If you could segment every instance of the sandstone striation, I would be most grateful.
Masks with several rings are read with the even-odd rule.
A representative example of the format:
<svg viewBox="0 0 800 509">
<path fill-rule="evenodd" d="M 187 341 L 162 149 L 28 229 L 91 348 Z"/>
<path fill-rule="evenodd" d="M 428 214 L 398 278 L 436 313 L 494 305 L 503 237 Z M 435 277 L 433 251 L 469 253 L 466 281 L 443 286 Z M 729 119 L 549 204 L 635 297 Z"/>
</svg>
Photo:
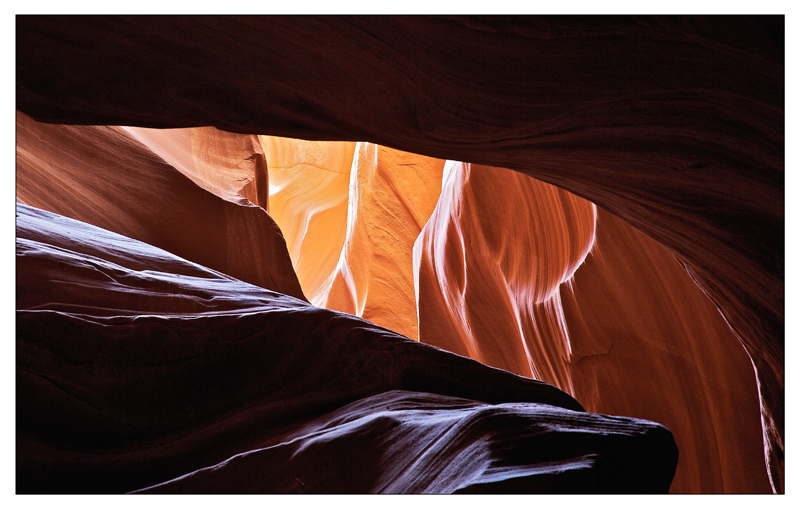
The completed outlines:
<svg viewBox="0 0 800 509">
<path fill-rule="evenodd" d="M 261 136 L 260 141 L 269 165 L 270 193 L 270 215 L 281 228 L 301 286 L 311 302 L 316 305 L 323 304 L 330 286 L 330 278 L 335 269 L 345 238 L 347 226 L 350 173 L 356 143 L 346 142 L 316 142 L 267 136 Z"/>
<path fill-rule="evenodd" d="M 564 324 L 557 300 L 559 285 L 569 279 L 591 249 L 594 239 L 596 206 L 565 191 L 508 170 L 449 161 L 446 167 L 441 197 L 434 212 L 414 247 L 415 282 L 418 302 L 420 340 L 526 376 L 548 380 L 570 392 L 569 378 L 557 360 L 571 355 L 571 346 L 562 331 Z M 550 311 L 535 316 L 543 307 Z"/>
<path fill-rule="evenodd" d="M 367 143 L 358 143 L 351 173 L 349 205 L 346 237 L 335 271 L 331 274 L 328 293 L 320 303 L 324 307 L 350 313 L 414 339 L 418 338 L 412 252 L 414 243 L 437 203 L 440 192 L 444 161 L 399 151 Z"/>
<path fill-rule="evenodd" d="M 681 493 L 763 492 L 769 489 L 761 444 L 757 386 L 748 357 L 721 315 L 669 251 L 616 217 L 567 192 L 509 170 L 448 162 L 441 200 L 415 246 L 415 258 L 420 340 L 479 360 L 490 365 L 552 383 L 576 397 L 592 411 L 635 416 L 665 423 L 674 434 L 682 454 L 671 491 Z"/>
<path fill-rule="evenodd" d="M 681 452 L 681 459 L 671 491 L 682 493 L 764 493 L 770 490 L 761 435 L 758 389 L 752 365 L 740 342 L 718 311 L 669 251 L 608 212 L 598 209 L 596 242 L 594 248 L 568 285 L 562 285 L 560 298 L 571 343 L 575 352 L 568 365 L 573 386 L 571 393 L 591 411 L 633 416 L 662 422 L 674 433 Z"/>
<path fill-rule="evenodd" d="M 665 430 L 640 420 L 579 413 L 549 405 L 525 403 L 486 404 L 428 393 L 392 391 L 357 401 L 308 424 L 276 445 L 242 453 L 211 466 L 138 492 L 149 493 L 245 492 L 252 493 L 581 493 L 647 492 L 663 487 L 663 471 L 649 466 L 655 454 L 670 452 L 658 445 Z"/>
<path fill-rule="evenodd" d="M 232 133 L 218 130 L 212 127 L 204 127 L 181 129 L 151 129 L 136 127 L 123 127 L 127 132 L 170 165 L 185 175 L 200 187 L 232 203 L 244 204 L 243 198 L 252 203 L 268 210 L 269 183 L 266 159 L 257 136 Z"/>
</svg>

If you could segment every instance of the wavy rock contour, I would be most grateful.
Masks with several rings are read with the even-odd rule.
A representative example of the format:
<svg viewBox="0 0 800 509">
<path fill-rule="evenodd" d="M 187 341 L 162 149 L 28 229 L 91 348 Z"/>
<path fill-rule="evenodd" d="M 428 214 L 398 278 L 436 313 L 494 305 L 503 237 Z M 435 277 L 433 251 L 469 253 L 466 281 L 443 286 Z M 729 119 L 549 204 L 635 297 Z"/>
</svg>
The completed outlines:
<svg viewBox="0 0 800 509">
<path fill-rule="evenodd" d="M 616 217 L 567 192 L 509 170 L 448 162 L 441 200 L 414 248 L 418 299 L 420 340 L 479 360 L 490 365 L 552 383 L 584 402 L 592 411 L 630 415 L 665 423 L 673 431 L 682 454 L 671 491 L 684 493 L 763 492 L 769 489 L 761 444 L 757 386 L 747 354 L 718 311 L 669 251 Z"/>
<path fill-rule="evenodd" d="M 399 151 L 367 143 L 358 143 L 351 173 L 349 206 L 345 241 L 335 270 L 329 278 L 329 290 L 320 304 L 325 307 L 353 314 L 412 338 L 418 338 L 412 255 L 414 243 L 437 203 L 440 192 L 444 161 Z"/>
<path fill-rule="evenodd" d="M 344 243 L 347 226 L 350 173 L 356 143 L 347 142 L 316 142 L 267 136 L 260 136 L 260 140 L 269 165 L 270 181 L 270 215 L 280 227 L 287 241 L 288 250 L 302 288 L 313 304 L 322 305 L 330 287 L 330 278 L 335 268 Z"/>
</svg>

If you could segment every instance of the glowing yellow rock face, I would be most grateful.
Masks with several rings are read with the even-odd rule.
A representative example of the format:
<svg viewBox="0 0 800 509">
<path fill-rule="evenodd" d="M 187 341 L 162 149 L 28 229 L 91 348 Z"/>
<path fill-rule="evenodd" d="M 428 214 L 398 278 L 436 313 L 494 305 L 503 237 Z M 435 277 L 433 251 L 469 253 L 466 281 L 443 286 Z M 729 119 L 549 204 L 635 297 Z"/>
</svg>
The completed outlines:
<svg viewBox="0 0 800 509">
<path fill-rule="evenodd" d="M 269 212 L 282 231 L 301 286 L 309 301 L 318 306 L 324 303 L 330 284 L 330 277 L 336 267 L 344 242 L 347 225 L 347 213 L 351 163 L 356 143 L 350 142 L 318 142 L 267 136 L 259 136 L 260 142 L 267 159 L 269 170 Z"/>
<path fill-rule="evenodd" d="M 367 143 L 358 143 L 350 180 L 350 192 L 346 239 L 327 296 L 319 305 L 359 316 L 414 339 L 418 337 L 412 259 L 413 245 L 434 208 L 440 193 L 444 161 Z"/>
</svg>

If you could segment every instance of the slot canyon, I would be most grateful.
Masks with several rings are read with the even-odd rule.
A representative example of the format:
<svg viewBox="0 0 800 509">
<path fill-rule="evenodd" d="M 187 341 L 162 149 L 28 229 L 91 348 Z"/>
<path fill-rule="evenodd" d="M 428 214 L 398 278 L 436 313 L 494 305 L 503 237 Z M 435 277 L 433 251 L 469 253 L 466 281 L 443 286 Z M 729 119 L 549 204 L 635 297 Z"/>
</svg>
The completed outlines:
<svg viewBox="0 0 800 509">
<path fill-rule="evenodd" d="M 784 493 L 784 16 L 16 16 L 16 490 L 24 493 Z"/>
</svg>

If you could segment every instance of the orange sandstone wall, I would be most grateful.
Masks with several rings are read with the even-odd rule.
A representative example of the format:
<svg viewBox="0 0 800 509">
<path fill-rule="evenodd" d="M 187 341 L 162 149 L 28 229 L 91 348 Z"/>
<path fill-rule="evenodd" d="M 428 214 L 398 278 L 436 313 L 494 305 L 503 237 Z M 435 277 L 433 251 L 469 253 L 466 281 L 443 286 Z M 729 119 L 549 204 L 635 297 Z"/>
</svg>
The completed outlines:
<svg viewBox="0 0 800 509">
<path fill-rule="evenodd" d="M 259 136 L 269 167 L 270 191 L 270 215 L 281 228 L 301 286 L 312 304 L 320 305 L 324 300 L 345 239 L 351 165 L 356 144 L 351 142 L 314 142 L 296 139 Z"/>
<path fill-rule="evenodd" d="M 186 132 L 152 133 L 149 146 L 125 128 L 100 126 L 65 126 L 39 123 L 19 112 L 17 118 L 17 200 L 27 204 L 89 223 L 159 247 L 177 255 L 246 282 L 305 300 L 293 270 L 280 229 L 265 211 L 241 198 L 235 198 L 241 205 L 224 200 L 197 186 L 182 173 L 202 166 L 203 160 L 191 156 L 191 143 Z M 226 157 L 230 160 L 249 157 L 252 153 L 249 147 L 247 151 L 229 153 Z M 171 147 L 170 158 L 163 157 L 153 147 Z M 184 141 L 172 145 L 171 140 Z"/>
<path fill-rule="evenodd" d="M 677 492 L 764 492 L 770 489 L 764 466 L 757 391 L 752 366 L 743 348 L 715 307 L 668 250 L 613 215 L 566 191 L 505 169 L 432 159 L 366 143 L 357 144 L 350 177 L 347 226 L 337 264 L 316 304 L 354 314 L 408 336 L 506 370 L 552 383 L 571 393 L 592 411 L 645 418 L 664 423 L 673 431 L 682 453 L 672 491 Z M 274 148 L 266 150 L 268 156 L 282 146 L 283 158 L 340 159 L 346 144 L 305 142 L 264 137 Z M 309 164 L 306 172 L 284 173 L 283 185 L 299 193 L 310 177 L 324 178 L 329 172 Z M 330 267 L 333 250 L 324 258 L 308 244 L 305 251 L 297 249 L 295 267 L 316 253 L 316 265 Z M 319 204 L 308 198 L 293 210 L 300 218 Z M 334 230 L 329 228 L 315 231 L 317 240 Z M 284 229 L 303 233 L 289 220 Z M 307 191 L 324 195 L 324 184 Z M 292 143 L 305 146 L 292 153 Z M 409 271 L 411 245 L 416 239 Z M 308 241 L 298 234 L 298 245 Z M 338 224 L 345 222 L 341 209 Z"/>
<path fill-rule="evenodd" d="M 510 371 L 547 381 L 574 395 L 589 411 L 642 417 L 665 423 L 674 433 L 681 454 L 672 492 L 764 492 L 770 489 L 764 462 L 757 389 L 752 364 L 719 312 L 668 250 L 621 220 L 568 192 L 508 170 L 448 161 L 441 200 L 414 248 L 420 340 Z"/>
<path fill-rule="evenodd" d="M 764 459 L 757 385 L 752 365 L 743 347 L 716 308 L 669 251 L 620 219 L 603 210 L 598 210 L 597 239 L 594 248 L 569 285 L 563 285 L 560 294 L 571 343 L 579 349 L 586 344 L 604 343 L 599 355 L 586 354 L 573 359 L 568 366 L 573 386 L 570 392 L 591 411 L 649 418 L 665 424 L 675 435 L 681 454 L 672 492 L 691 492 L 764 493 L 770 490 Z"/>
<path fill-rule="evenodd" d="M 225 132 L 211 127 L 186 128 L 182 129 L 154 129 L 134 127 L 121 127 L 129 134 L 200 187 L 232 203 L 245 204 L 246 200 L 268 210 L 268 179 L 266 161 L 257 136 Z"/>
<path fill-rule="evenodd" d="M 283 231 L 298 279 L 313 304 L 363 317 L 374 323 L 417 339 L 417 326 L 412 257 L 413 244 L 434 208 L 440 193 L 444 161 L 367 143 L 335 142 L 316 142 L 267 136 L 260 137 L 269 168 L 270 194 L 270 214 Z"/>
<path fill-rule="evenodd" d="M 436 209 L 417 242 L 414 251 L 419 320 L 420 340 L 529 377 L 557 380 L 562 387 L 569 386 L 568 376 L 559 362 L 553 361 L 569 354 L 568 338 L 561 330 L 563 321 L 557 312 L 532 325 L 529 314 L 557 299 L 558 286 L 569 278 L 591 249 L 594 237 L 595 205 L 567 192 L 520 174 L 501 169 L 449 161 L 446 167 L 442 194 Z"/>
<path fill-rule="evenodd" d="M 346 312 L 363 318 L 412 338 L 417 339 L 417 326 L 412 257 L 413 245 L 435 206 L 440 193 L 444 161 L 367 143 L 358 143 L 351 174 L 346 239 L 326 298 L 321 304 L 328 308 Z"/>
</svg>

